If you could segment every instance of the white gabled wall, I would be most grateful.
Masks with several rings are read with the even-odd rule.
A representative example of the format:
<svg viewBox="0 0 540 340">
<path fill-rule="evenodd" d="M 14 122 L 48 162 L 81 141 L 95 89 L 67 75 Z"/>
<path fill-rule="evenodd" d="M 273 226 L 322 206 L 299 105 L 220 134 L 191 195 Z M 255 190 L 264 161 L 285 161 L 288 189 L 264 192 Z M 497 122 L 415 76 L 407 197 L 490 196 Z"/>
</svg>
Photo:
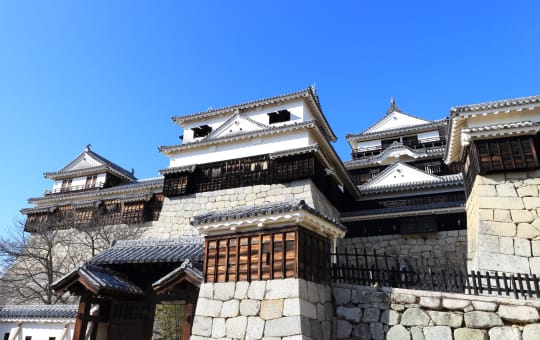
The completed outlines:
<svg viewBox="0 0 540 340">
<path fill-rule="evenodd" d="M 242 115 L 264 125 L 269 125 L 269 120 L 268 113 L 286 109 L 290 111 L 291 115 L 290 121 L 272 124 L 270 126 L 279 126 L 297 123 L 307 121 L 313 119 L 313 115 L 303 101 L 304 100 L 296 100 L 296 101 L 275 105 L 269 105 L 255 108 L 250 110 L 242 111 Z M 203 138 L 193 138 L 193 130 L 191 129 L 203 125 L 208 125 L 212 128 L 212 132 L 216 130 L 235 114 L 232 113 L 231 114 L 212 117 L 186 123 L 183 127 L 183 143 L 187 143 L 199 140 Z"/>
<path fill-rule="evenodd" d="M 88 176 L 84 176 L 82 177 L 77 177 L 72 179 L 72 182 L 70 187 L 84 187 L 86 184 L 86 180 Z M 105 183 L 106 178 L 106 174 L 102 173 L 97 175 L 96 186 L 98 186 L 101 184 Z M 55 180 L 53 187 L 53 191 L 61 189 L 63 180 Z"/>
<path fill-rule="evenodd" d="M 307 129 L 302 130 L 245 140 L 224 144 L 208 146 L 191 150 L 184 150 L 177 154 L 171 156 L 170 167 L 177 167 L 197 164 L 201 164 L 265 154 L 282 151 L 306 147 L 316 142 Z"/>
<path fill-rule="evenodd" d="M 380 139 L 376 140 L 373 140 L 360 142 L 359 141 L 357 150 L 359 151 L 376 149 L 381 147 L 382 146 L 381 141 Z"/>
<path fill-rule="evenodd" d="M 437 130 L 435 131 L 431 131 L 418 133 L 417 137 L 420 142 L 424 141 L 422 140 L 436 141 L 440 140 L 440 138 L 439 131 Z"/>
</svg>

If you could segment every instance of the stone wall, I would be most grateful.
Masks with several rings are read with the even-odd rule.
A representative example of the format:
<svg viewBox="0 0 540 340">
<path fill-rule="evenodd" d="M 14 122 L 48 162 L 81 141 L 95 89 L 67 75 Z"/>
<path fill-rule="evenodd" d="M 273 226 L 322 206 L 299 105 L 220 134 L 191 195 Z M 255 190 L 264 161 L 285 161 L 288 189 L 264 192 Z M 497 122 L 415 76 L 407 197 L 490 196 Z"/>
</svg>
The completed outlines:
<svg viewBox="0 0 540 340">
<path fill-rule="evenodd" d="M 540 270 L 540 202 L 539 192 L 540 182 L 540 170 L 529 172 L 518 172 L 477 176 L 467 202 L 468 240 L 468 264 L 469 270 L 490 270 L 506 272 L 539 274 Z"/>
<path fill-rule="evenodd" d="M 148 238 L 167 238 L 185 236 L 198 236 L 197 231 L 192 228 L 189 221 L 194 216 L 211 211 L 232 209 L 231 208 L 277 202 L 287 202 L 295 200 L 304 200 L 309 205 L 330 216 L 337 218 L 340 214 L 337 210 L 316 187 L 310 179 L 305 179 L 282 184 L 262 185 L 251 186 L 185 195 L 165 199 L 159 219 L 147 231 L 143 237 Z"/>
<path fill-rule="evenodd" d="M 331 290 L 329 286 L 317 284 L 301 279 L 285 279 L 279 280 L 244 282 L 206 283 L 201 285 L 194 319 L 191 340 L 208 339 L 279 339 L 330 340 L 332 333 L 333 306 L 331 299 Z"/>
<path fill-rule="evenodd" d="M 455 230 L 453 231 L 444 231 L 429 233 L 386 235 L 350 238 L 338 240 L 338 249 L 341 251 L 345 249 L 352 254 L 356 248 L 361 254 L 365 248 L 372 255 L 374 248 L 378 254 L 386 253 L 390 255 L 398 255 L 405 260 L 412 262 L 416 259 L 427 265 L 447 265 L 457 268 L 463 268 L 467 247 L 466 230 Z"/>
<path fill-rule="evenodd" d="M 340 284 L 334 284 L 333 293 L 336 309 L 336 339 L 344 339 L 431 340 L 540 340 L 540 301 L 527 301 L 496 297 L 490 297 L 400 289 L 388 289 Z"/>
</svg>

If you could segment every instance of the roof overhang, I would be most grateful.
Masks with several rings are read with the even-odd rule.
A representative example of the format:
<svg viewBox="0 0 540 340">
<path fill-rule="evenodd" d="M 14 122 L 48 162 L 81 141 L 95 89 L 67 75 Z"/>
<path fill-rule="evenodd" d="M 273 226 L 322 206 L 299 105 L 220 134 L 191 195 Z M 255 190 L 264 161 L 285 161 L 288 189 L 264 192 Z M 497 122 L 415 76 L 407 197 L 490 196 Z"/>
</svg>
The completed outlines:
<svg viewBox="0 0 540 340">
<path fill-rule="evenodd" d="M 533 135 L 540 131 L 540 96 L 525 97 L 457 107 L 451 109 L 447 148 L 444 161 L 448 164 L 461 160 L 463 150 L 471 141 L 484 139 L 501 138 L 524 135 Z"/>
</svg>

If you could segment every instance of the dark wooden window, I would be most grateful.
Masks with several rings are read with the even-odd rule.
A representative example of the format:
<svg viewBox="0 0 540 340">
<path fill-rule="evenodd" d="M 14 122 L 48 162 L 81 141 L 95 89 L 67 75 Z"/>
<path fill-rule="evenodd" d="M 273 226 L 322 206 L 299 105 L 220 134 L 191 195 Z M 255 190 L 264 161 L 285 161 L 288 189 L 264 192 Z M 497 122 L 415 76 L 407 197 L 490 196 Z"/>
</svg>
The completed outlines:
<svg viewBox="0 0 540 340">
<path fill-rule="evenodd" d="M 290 121 L 290 117 L 291 117 L 290 111 L 286 110 L 278 110 L 280 111 L 272 112 L 268 113 L 269 119 L 269 124 L 272 124 L 281 122 Z"/>
<path fill-rule="evenodd" d="M 201 125 L 201 126 L 193 128 L 192 129 L 194 133 L 193 132 L 193 137 L 196 138 L 207 136 L 212 130 L 212 129 L 213 128 L 208 125 Z"/>
<path fill-rule="evenodd" d="M 61 192 L 62 191 L 69 191 L 71 188 L 72 183 L 72 179 L 64 179 L 62 182 Z"/>
<path fill-rule="evenodd" d="M 130 203 L 125 203 L 123 208 L 122 215 L 122 221 L 125 223 L 139 223 L 143 222 L 144 207 L 144 203 L 142 202 L 128 202 Z"/>
<path fill-rule="evenodd" d="M 56 340 L 56 337 L 49 337 L 49 339 L 47 340 Z"/>
<path fill-rule="evenodd" d="M 10 333 L 8 332 L 7 331 L 4 335 L 4 340 L 9 340 Z"/>
<path fill-rule="evenodd" d="M 25 336 L 25 340 L 32 340 L 32 336 Z"/>
<path fill-rule="evenodd" d="M 92 175 L 94 176 L 89 176 L 86 178 L 86 182 L 85 187 L 86 189 L 93 188 L 96 186 L 97 179 L 97 175 Z"/>
<path fill-rule="evenodd" d="M 78 224 L 84 224 L 90 222 L 93 216 L 94 209 L 92 208 L 78 208 L 80 209 L 75 209 L 75 220 L 74 222 Z"/>
<path fill-rule="evenodd" d="M 206 282 L 248 281 L 293 278 L 302 278 L 318 282 L 323 282 L 328 279 L 329 259 L 329 241 L 300 227 L 291 227 L 261 232 L 255 232 L 226 236 L 210 237 L 206 239 L 204 273 Z M 304 249 L 298 247 L 299 241 Z"/>
</svg>

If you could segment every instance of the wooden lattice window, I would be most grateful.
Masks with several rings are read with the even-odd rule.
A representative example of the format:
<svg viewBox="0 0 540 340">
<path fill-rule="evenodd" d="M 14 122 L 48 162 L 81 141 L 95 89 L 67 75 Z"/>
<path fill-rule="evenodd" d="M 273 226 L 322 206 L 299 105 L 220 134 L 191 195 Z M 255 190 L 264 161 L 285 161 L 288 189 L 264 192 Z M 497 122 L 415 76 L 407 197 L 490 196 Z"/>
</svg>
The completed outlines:
<svg viewBox="0 0 540 340">
<path fill-rule="evenodd" d="M 132 202 L 128 203 L 124 203 L 122 214 L 122 222 L 127 224 L 134 223 L 139 223 L 143 222 L 144 206 L 144 202 Z"/>
<path fill-rule="evenodd" d="M 205 253 L 204 275 L 207 282 L 247 281 L 292 278 L 303 278 L 317 282 L 324 282 L 328 280 L 329 260 L 329 241 L 300 227 L 290 227 L 270 231 L 256 232 L 227 236 L 219 236 L 206 238 Z M 305 249 L 299 250 L 299 242 Z"/>
<path fill-rule="evenodd" d="M 182 174 L 173 174 L 165 176 L 163 192 L 165 196 L 175 196 L 185 194 L 187 191 L 188 180 L 188 176 L 187 172 Z"/>
<path fill-rule="evenodd" d="M 505 170 L 513 170 L 533 168 L 538 167 L 538 161 L 532 136 L 520 137 L 479 141 L 473 142 L 478 152 L 480 166 L 481 173 Z"/>
</svg>

